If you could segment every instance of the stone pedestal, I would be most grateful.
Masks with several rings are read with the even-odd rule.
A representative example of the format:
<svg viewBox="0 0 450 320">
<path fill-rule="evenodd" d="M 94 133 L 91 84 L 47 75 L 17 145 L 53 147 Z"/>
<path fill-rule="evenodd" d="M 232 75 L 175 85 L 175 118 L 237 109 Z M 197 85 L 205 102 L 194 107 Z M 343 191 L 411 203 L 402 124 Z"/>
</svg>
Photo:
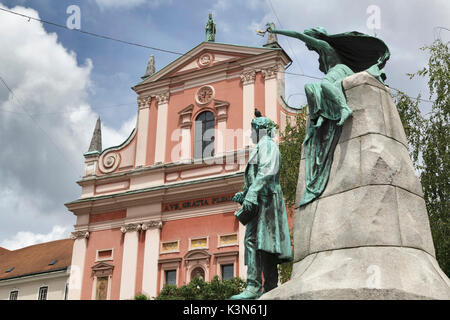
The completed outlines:
<svg viewBox="0 0 450 320">
<path fill-rule="evenodd" d="M 365 71 L 345 78 L 343 85 L 348 104 L 354 115 L 346 121 L 338 144 L 335 150 L 328 184 L 322 195 L 316 201 L 296 209 L 294 221 L 294 265 L 291 280 L 261 297 L 261 299 L 450 299 L 450 282 L 437 263 L 426 209 L 421 186 L 408 153 L 406 137 L 397 111 L 389 90 Z M 305 176 L 304 159 L 301 159 L 296 203 L 299 203 L 304 190 Z"/>
</svg>

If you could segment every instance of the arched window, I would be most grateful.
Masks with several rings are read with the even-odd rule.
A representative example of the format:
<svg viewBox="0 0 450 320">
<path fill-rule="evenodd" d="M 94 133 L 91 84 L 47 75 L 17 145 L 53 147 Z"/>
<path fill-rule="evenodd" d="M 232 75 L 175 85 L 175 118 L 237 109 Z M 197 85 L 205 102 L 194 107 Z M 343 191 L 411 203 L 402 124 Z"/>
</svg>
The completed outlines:
<svg viewBox="0 0 450 320">
<path fill-rule="evenodd" d="M 214 156 L 214 136 L 215 122 L 214 113 L 209 111 L 205 111 L 198 115 L 195 121 L 195 130 L 194 153 L 194 159 L 201 159 Z"/>
<path fill-rule="evenodd" d="M 200 267 L 196 267 L 193 271 L 192 269 L 191 276 L 191 282 L 195 277 L 195 276 L 199 275 L 204 281 L 205 279 L 205 274 L 204 270 Z"/>
</svg>

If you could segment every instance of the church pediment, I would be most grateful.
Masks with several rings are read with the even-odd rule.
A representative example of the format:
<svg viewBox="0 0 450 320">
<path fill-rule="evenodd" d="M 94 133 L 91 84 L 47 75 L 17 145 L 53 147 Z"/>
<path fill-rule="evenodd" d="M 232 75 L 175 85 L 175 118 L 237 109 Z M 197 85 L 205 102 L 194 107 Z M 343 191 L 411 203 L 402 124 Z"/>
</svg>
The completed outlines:
<svg viewBox="0 0 450 320">
<path fill-rule="evenodd" d="M 193 71 L 199 70 L 211 67 L 215 65 L 269 52 L 275 50 L 268 48 L 262 48 L 242 46 L 211 42 L 202 42 L 202 43 L 151 76 L 140 83 L 139 85 L 148 83 L 172 77 L 189 73 Z"/>
<path fill-rule="evenodd" d="M 92 266 L 92 275 L 98 277 L 111 275 L 113 271 L 114 267 L 113 265 L 105 262 L 100 262 Z"/>
</svg>

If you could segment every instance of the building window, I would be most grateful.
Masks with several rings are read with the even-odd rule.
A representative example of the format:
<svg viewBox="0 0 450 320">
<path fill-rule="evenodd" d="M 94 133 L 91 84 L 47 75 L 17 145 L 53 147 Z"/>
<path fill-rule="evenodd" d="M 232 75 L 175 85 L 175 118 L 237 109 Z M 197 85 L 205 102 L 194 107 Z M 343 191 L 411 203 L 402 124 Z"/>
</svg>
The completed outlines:
<svg viewBox="0 0 450 320">
<path fill-rule="evenodd" d="M 47 297 L 48 287 L 46 286 L 42 287 L 40 287 L 39 290 L 38 300 L 47 300 Z"/>
<path fill-rule="evenodd" d="M 228 280 L 233 278 L 234 276 L 234 265 L 232 264 L 227 264 L 225 265 L 221 265 L 221 268 L 222 280 Z"/>
<path fill-rule="evenodd" d="M 214 136 L 215 120 L 214 113 L 209 111 L 205 111 L 198 115 L 195 121 L 195 130 L 194 153 L 194 159 L 201 159 L 210 157 L 214 156 Z"/>
<path fill-rule="evenodd" d="M 176 285 L 176 270 L 165 270 L 165 283 L 168 284 L 172 285 Z"/>
<path fill-rule="evenodd" d="M 204 268 L 199 267 L 196 267 L 191 273 L 191 282 L 198 274 L 204 281 L 205 279 L 205 273 L 203 269 Z"/>
<path fill-rule="evenodd" d="M 15 290 L 10 292 L 9 300 L 17 300 L 18 298 L 18 290 Z"/>
</svg>

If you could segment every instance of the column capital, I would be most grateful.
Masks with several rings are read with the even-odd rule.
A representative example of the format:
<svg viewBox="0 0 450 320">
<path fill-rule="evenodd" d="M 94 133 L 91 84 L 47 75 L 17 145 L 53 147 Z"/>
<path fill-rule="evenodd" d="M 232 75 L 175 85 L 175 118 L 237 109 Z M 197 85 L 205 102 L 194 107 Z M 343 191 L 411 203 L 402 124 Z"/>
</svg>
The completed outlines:
<svg viewBox="0 0 450 320">
<path fill-rule="evenodd" d="M 141 230 L 141 224 L 137 223 L 129 223 L 131 224 L 126 224 L 121 227 L 120 229 L 122 233 L 132 232 L 133 231 L 137 231 Z"/>
<path fill-rule="evenodd" d="M 138 109 L 140 110 L 141 109 L 148 108 L 150 106 L 151 98 L 150 96 L 145 96 L 143 97 L 138 97 L 137 101 L 138 105 Z"/>
<path fill-rule="evenodd" d="M 277 66 L 273 66 L 271 67 L 265 68 L 261 70 L 262 76 L 267 80 L 271 79 L 276 78 L 278 72 L 278 68 Z"/>
<path fill-rule="evenodd" d="M 243 71 L 240 75 L 241 80 L 243 84 L 243 85 L 252 84 L 255 82 L 256 75 L 256 71 L 254 70 L 249 70 L 247 71 Z"/>
<path fill-rule="evenodd" d="M 158 228 L 159 229 L 163 228 L 162 227 L 162 221 L 148 221 L 150 222 L 143 223 L 142 226 L 142 230 L 146 230 Z"/>
<path fill-rule="evenodd" d="M 155 96 L 158 103 L 158 105 L 165 104 L 167 104 L 169 99 L 170 94 L 169 91 L 166 92 L 158 94 Z"/>
<path fill-rule="evenodd" d="M 73 233 L 72 231 L 70 238 L 74 240 L 81 239 L 85 239 L 89 238 L 89 232 L 87 231 L 74 231 Z"/>
</svg>

